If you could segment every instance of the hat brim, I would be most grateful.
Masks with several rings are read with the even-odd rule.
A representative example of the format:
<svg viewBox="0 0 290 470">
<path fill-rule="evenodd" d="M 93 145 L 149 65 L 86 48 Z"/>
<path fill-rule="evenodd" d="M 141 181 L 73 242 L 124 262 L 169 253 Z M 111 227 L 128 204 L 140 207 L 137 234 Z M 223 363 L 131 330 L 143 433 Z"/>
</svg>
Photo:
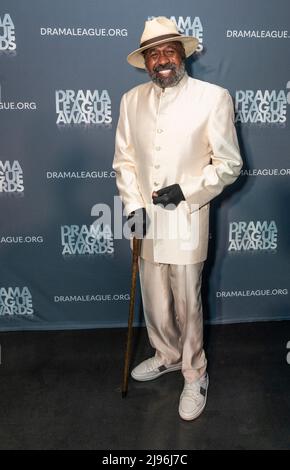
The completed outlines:
<svg viewBox="0 0 290 470">
<path fill-rule="evenodd" d="M 167 42 L 175 42 L 177 41 L 182 43 L 184 47 L 185 51 L 186 57 L 188 57 L 193 54 L 196 50 L 198 46 L 199 42 L 197 38 L 193 37 L 185 36 L 180 36 L 176 37 L 160 40 L 156 41 L 156 42 L 146 46 L 140 48 L 134 51 L 127 56 L 127 60 L 129 64 L 135 67 L 145 69 L 145 65 L 144 58 L 142 52 L 148 49 Z"/>
</svg>

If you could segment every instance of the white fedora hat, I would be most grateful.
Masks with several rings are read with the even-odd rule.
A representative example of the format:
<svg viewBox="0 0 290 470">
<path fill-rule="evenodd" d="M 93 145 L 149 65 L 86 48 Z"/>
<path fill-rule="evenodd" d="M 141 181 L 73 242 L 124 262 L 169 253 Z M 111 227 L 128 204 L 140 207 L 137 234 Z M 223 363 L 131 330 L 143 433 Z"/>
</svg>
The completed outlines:
<svg viewBox="0 0 290 470">
<path fill-rule="evenodd" d="M 186 57 L 189 57 L 196 49 L 199 43 L 198 39 L 194 37 L 181 35 L 178 30 L 176 24 L 171 20 L 163 16 L 159 16 L 151 20 L 146 21 L 144 30 L 140 40 L 140 47 L 128 55 L 127 60 L 133 66 L 140 68 L 145 69 L 144 58 L 142 54 L 143 51 L 150 48 L 167 42 L 178 41 L 183 44 L 185 51 Z"/>
</svg>

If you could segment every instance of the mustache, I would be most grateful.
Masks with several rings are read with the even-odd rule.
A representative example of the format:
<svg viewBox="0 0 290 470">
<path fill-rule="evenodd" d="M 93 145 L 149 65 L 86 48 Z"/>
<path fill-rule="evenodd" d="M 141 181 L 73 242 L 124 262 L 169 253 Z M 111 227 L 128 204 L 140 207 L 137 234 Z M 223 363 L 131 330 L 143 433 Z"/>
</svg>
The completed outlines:
<svg viewBox="0 0 290 470">
<path fill-rule="evenodd" d="M 176 68 L 176 65 L 174 64 L 166 64 L 164 65 L 160 65 L 156 66 L 153 68 L 153 72 L 157 73 L 157 72 L 165 70 L 174 70 L 175 72 Z"/>
</svg>

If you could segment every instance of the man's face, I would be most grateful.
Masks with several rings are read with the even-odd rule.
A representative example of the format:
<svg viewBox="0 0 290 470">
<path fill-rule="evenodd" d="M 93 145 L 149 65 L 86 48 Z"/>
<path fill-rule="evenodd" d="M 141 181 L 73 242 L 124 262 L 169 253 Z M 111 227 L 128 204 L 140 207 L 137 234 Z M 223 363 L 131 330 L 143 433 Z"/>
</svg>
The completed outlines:
<svg viewBox="0 0 290 470">
<path fill-rule="evenodd" d="M 180 42 L 171 42 L 150 48 L 144 52 L 145 66 L 153 82 L 162 88 L 175 86 L 181 79 L 184 75 L 185 71 L 185 57 L 184 50 Z"/>
</svg>

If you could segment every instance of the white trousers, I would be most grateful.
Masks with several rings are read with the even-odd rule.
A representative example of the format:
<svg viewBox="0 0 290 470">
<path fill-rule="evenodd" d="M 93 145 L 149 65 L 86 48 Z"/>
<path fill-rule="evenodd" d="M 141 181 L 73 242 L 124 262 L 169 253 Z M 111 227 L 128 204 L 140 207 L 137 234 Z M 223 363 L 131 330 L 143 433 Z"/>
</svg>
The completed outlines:
<svg viewBox="0 0 290 470">
<path fill-rule="evenodd" d="M 197 380 L 205 373 L 207 363 L 203 347 L 203 317 L 201 295 L 201 288 L 202 272 L 204 263 L 181 265 L 154 263 L 139 258 L 140 280 L 145 320 L 151 346 L 156 350 L 156 357 L 160 359 L 167 365 L 182 361 L 182 372 L 186 380 L 191 381 Z"/>
</svg>

